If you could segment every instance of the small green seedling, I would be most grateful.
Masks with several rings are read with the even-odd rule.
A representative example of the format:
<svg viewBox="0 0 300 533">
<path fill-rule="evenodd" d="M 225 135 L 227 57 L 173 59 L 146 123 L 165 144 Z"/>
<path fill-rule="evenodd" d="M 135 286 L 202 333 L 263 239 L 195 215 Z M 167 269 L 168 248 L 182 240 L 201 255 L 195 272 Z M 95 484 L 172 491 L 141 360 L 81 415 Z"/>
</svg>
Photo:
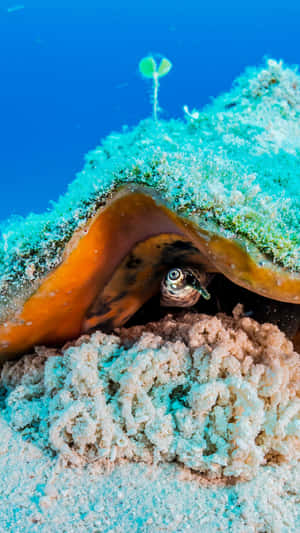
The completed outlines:
<svg viewBox="0 0 300 533">
<path fill-rule="evenodd" d="M 151 56 L 147 56 L 142 59 L 139 64 L 139 69 L 141 74 L 146 78 L 153 80 L 153 117 L 156 122 L 159 109 L 158 99 L 159 79 L 164 76 L 170 71 L 172 67 L 172 63 L 168 59 L 163 57 L 160 62 L 158 67 L 155 59 Z"/>
</svg>

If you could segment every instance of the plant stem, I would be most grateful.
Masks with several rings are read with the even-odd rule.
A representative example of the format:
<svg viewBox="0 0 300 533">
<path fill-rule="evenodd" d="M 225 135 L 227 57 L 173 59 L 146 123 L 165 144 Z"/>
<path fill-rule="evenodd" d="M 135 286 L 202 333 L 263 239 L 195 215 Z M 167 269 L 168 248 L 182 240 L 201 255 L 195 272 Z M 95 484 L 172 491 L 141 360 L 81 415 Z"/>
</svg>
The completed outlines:
<svg viewBox="0 0 300 533">
<path fill-rule="evenodd" d="M 158 97 L 159 79 L 158 74 L 155 72 L 153 76 L 153 81 L 154 87 L 153 85 L 154 90 L 153 99 L 153 117 L 155 122 L 157 122 L 157 116 L 159 108 L 158 101 Z"/>
</svg>

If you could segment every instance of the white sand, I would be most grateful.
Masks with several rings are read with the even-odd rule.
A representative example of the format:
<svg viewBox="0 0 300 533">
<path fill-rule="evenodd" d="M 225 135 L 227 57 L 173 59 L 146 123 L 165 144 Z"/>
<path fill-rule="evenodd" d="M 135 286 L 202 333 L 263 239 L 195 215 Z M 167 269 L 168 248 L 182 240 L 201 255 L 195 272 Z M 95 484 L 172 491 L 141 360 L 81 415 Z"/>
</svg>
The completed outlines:
<svg viewBox="0 0 300 533">
<path fill-rule="evenodd" d="M 0 532 L 23 532 L 108 532 L 152 532 L 165 531 L 179 533 L 189 531 L 208 533 L 227 531 L 239 533 L 265 532 L 288 533 L 299 531 L 300 509 L 299 502 L 300 492 L 299 488 L 300 468 L 295 465 L 261 468 L 255 480 L 226 487 L 197 481 L 197 476 L 190 480 L 182 479 L 182 471 L 176 464 L 164 464 L 160 466 L 149 466 L 133 463 L 116 466 L 111 472 L 103 473 L 103 467 L 96 463 L 83 467 L 70 467 L 56 459 L 52 459 L 34 445 L 24 440 L 21 435 L 11 429 L 1 416 L 0 421 L 1 448 L 0 461 L 0 492 L 1 496 L 0 513 Z"/>
</svg>

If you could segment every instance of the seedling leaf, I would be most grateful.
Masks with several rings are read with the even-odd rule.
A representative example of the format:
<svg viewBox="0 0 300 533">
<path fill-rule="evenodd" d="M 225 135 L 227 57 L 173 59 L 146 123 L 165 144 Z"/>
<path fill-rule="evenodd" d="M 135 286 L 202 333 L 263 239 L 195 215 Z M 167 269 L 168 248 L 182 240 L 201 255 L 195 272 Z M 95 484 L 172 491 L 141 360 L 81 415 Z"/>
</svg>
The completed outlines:
<svg viewBox="0 0 300 533">
<path fill-rule="evenodd" d="M 158 70 L 158 76 L 160 77 L 164 76 L 171 70 L 172 66 L 172 63 L 168 60 L 169 59 L 163 58 L 160 63 Z"/>
<path fill-rule="evenodd" d="M 139 65 L 139 69 L 141 73 L 144 77 L 151 78 L 153 78 L 156 71 L 157 67 L 156 63 L 153 57 L 149 56 L 144 58 L 140 61 Z"/>
</svg>

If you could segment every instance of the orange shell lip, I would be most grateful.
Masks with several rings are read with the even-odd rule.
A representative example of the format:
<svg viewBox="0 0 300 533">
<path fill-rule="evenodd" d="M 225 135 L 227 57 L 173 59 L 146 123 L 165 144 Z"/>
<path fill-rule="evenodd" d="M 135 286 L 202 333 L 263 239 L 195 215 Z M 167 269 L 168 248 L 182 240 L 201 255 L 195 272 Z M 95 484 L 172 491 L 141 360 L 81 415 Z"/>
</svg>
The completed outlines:
<svg viewBox="0 0 300 533">
<path fill-rule="evenodd" d="M 276 266 L 253 248 L 250 254 L 238 239 L 224 237 L 215 229 L 200 227 L 195 223 L 176 215 L 158 200 L 144 191 L 127 187 L 123 189 L 95 214 L 85 227 L 76 231 L 65 249 L 61 264 L 44 278 L 38 288 L 25 302 L 20 311 L 0 325 L 0 360 L 12 358 L 38 344 L 60 344 L 79 335 L 84 331 L 108 321 L 114 326 L 122 324 L 157 290 L 162 267 L 178 257 L 182 260 L 200 264 L 208 271 L 219 271 L 235 283 L 264 296 L 287 302 L 300 303 L 300 275 Z M 134 251 L 144 264 L 135 270 L 135 277 L 128 281 L 126 261 Z M 104 299 L 115 302 L 106 313 L 88 313 L 93 307 L 93 302 L 99 301 L 100 309 Z M 175 253 L 167 259 L 163 252 L 171 244 Z M 185 253 L 177 251 L 176 243 L 185 243 Z M 127 282 L 131 289 L 120 298 Z"/>
</svg>

